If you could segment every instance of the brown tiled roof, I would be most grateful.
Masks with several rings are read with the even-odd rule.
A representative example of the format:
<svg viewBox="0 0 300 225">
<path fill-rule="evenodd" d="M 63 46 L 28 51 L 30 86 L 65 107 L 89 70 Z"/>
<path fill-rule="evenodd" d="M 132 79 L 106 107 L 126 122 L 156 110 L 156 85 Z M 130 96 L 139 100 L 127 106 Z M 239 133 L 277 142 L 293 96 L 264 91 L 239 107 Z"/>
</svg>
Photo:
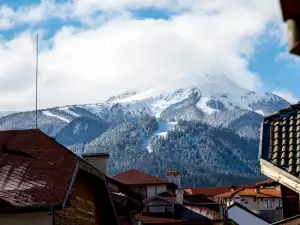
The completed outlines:
<svg viewBox="0 0 300 225">
<path fill-rule="evenodd" d="M 189 188 L 183 189 L 190 195 L 203 195 L 208 197 L 212 197 L 226 192 L 230 192 L 232 188 L 236 190 L 242 187 L 248 187 L 246 186 L 234 186 L 236 187 L 228 186 L 221 186 L 219 187 L 212 187 L 194 188 Z"/>
<path fill-rule="evenodd" d="M 273 188 L 260 188 L 258 193 L 255 188 L 242 188 L 240 189 L 232 192 L 228 192 L 215 196 L 215 198 L 224 198 L 231 197 L 236 194 L 237 194 L 240 196 L 254 196 L 260 198 L 268 198 L 273 197 L 280 198 L 281 196 L 280 192 L 277 189 Z"/>
<path fill-rule="evenodd" d="M 113 178 L 125 184 L 131 185 L 135 185 L 154 184 L 168 184 L 169 182 L 158 177 L 152 176 L 148 174 L 133 169 L 125 172 L 122 172 L 114 176 Z"/>
<path fill-rule="evenodd" d="M 76 157 L 66 149 L 58 144 L 39 130 L 17 130 L 13 131 L 0 131 L 0 198 L 11 206 L 9 207 L 18 208 L 52 206 L 62 205 L 66 196 L 74 173 L 76 169 L 77 161 Z"/>
<path fill-rule="evenodd" d="M 233 191 L 229 191 L 218 195 L 214 196 L 214 198 L 226 198 L 231 197 L 238 193 L 240 193 L 238 192 L 242 190 L 245 188 L 239 188 Z"/>
<path fill-rule="evenodd" d="M 257 193 L 255 188 L 247 188 L 238 192 L 239 195 L 242 196 L 254 196 L 262 198 L 265 197 L 265 198 L 270 197 L 275 197 L 280 198 L 281 196 L 280 192 L 277 189 L 273 188 L 260 188 L 258 193 Z"/>
<path fill-rule="evenodd" d="M 264 120 L 263 127 L 262 138 L 260 152 L 261 156 L 260 157 L 270 162 L 280 168 L 298 177 L 300 174 L 300 105 L 299 103 L 279 111 L 273 115 L 265 118 Z"/>
</svg>

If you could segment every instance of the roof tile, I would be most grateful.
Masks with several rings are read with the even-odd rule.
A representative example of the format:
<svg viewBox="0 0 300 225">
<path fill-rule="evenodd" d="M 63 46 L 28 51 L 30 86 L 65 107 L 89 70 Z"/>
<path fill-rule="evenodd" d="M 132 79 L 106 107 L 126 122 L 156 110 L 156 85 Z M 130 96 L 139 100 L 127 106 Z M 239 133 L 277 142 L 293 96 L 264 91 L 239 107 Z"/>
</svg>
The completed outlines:
<svg viewBox="0 0 300 225">
<path fill-rule="evenodd" d="M 262 150 L 267 153 L 268 157 L 263 158 L 284 170 L 296 176 L 300 176 L 300 112 L 299 103 L 279 111 L 277 116 L 270 116 L 265 118 L 265 123 L 269 129 L 264 129 L 264 135 L 263 146 Z"/>
<path fill-rule="evenodd" d="M 114 176 L 115 179 L 125 184 L 132 185 L 152 184 L 168 184 L 169 182 L 158 177 L 152 176 L 148 174 L 133 169 L 128 171 L 122 172 Z"/>
</svg>

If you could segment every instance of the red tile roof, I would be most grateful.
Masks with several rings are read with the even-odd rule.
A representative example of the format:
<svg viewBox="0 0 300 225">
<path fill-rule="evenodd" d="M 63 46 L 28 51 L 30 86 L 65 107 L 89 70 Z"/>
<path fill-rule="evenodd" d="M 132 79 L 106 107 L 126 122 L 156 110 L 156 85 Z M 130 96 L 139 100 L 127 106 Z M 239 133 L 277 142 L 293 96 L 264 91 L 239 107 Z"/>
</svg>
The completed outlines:
<svg viewBox="0 0 300 225">
<path fill-rule="evenodd" d="M 231 191 L 226 192 L 218 195 L 214 196 L 214 198 L 224 198 L 231 197 L 238 193 L 245 188 L 238 188 L 238 189 Z"/>
<path fill-rule="evenodd" d="M 16 130 L 12 131 L 0 131 L 0 198 L 12 207 L 22 208 L 27 207 L 57 206 L 62 205 L 66 197 L 78 160 L 73 154 L 40 131 L 38 130 Z"/>
<path fill-rule="evenodd" d="M 122 172 L 114 176 L 113 178 L 125 184 L 132 185 L 136 185 L 155 184 L 168 184 L 169 182 L 158 177 L 152 176 L 148 174 L 138 171 L 133 169 L 125 172 Z"/>
<path fill-rule="evenodd" d="M 255 188 L 242 188 L 240 189 L 232 192 L 228 192 L 215 196 L 215 198 L 224 198 L 231 197 L 236 194 L 237 194 L 240 196 L 253 196 L 261 198 L 271 198 L 269 197 L 281 198 L 281 194 L 280 193 L 277 189 L 273 188 L 259 188 L 259 193 L 258 191 L 257 193 Z"/>
<path fill-rule="evenodd" d="M 281 198 L 281 194 L 280 193 L 277 189 L 273 188 L 260 188 L 258 193 L 255 188 L 247 188 L 243 190 L 241 190 L 238 194 L 241 196 L 250 196 L 263 197 L 267 198 L 268 197 L 272 197 Z"/>
<path fill-rule="evenodd" d="M 187 193 L 190 195 L 203 195 L 208 197 L 212 197 L 226 192 L 230 192 L 232 188 L 236 190 L 242 187 L 248 187 L 246 186 L 234 186 L 236 187 L 228 186 L 221 186 L 219 187 L 212 187 L 194 188 L 188 188 L 184 189 L 186 193 Z"/>
</svg>

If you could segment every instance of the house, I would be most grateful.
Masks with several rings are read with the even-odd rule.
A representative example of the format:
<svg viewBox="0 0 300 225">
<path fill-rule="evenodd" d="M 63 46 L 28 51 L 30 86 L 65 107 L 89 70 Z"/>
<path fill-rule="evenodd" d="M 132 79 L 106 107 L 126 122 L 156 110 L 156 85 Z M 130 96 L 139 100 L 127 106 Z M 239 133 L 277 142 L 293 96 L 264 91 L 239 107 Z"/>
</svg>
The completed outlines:
<svg viewBox="0 0 300 225">
<path fill-rule="evenodd" d="M 259 157 L 260 159 L 261 172 L 272 179 L 280 183 L 280 189 L 282 197 L 283 217 L 285 219 L 296 216 L 300 214 L 299 205 L 300 181 L 299 177 L 300 173 L 300 103 L 297 103 L 279 111 L 272 115 L 264 118 L 262 125 Z"/>
<path fill-rule="evenodd" d="M 180 174 L 178 174 L 170 172 L 168 178 L 173 181 L 171 182 L 172 181 L 165 180 L 155 176 L 152 176 L 148 174 L 133 169 L 128 171 L 122 172 L 114 176 L 113 178 L 118 181 L 124 184 L 125 184 L 133 190 L 141 195 L 143 199 L 146 199 L 158 194 L 165 192 L 168 192 L 174 195 L 177 188 L 177 185 L 180 185 Z M 173 183 L 172 182 L 177 182 L 177 184 Z"/>
<path fill-rule="evenodd" d="M 129 188 L 125 185 L 120 183 L 112 178 L 107 177 L 107 183 L 116 212 L 118 216 L 119 222 L 121 225 L 134 224 L 134 215 L 142 211 L 142 200 L 139 194 L 136 193 Z"/>
<path fill-rule="evenodd" d="M 39 130 L 31 130 L 0 131 L 0 224 L 19 225 L 41 225 L 80 224 L 92 225 L 101 224 L 108 224 L 115 225 L 119 224 L 116 212 L 107 183 L 108 179 L 105 175 L 85 160 L 74 154 L 51 138 Z"/>
<path fill-rule="evenodd" d="M 263 218 L 257 214 L 253 212 L 246 207 L 236 202 L 235 202 L 228 207 L 228 217 L 236 222 L 240 225 L 269 225 L 272 223 L 271 222 Z"/>
<path fill-rule="evenodd" d="M 241 188 L 215 196 L 214 199 L 222 204 L 229 206 L 235 203 L 239 203 L 239 204 L 266 219 L 273 222 L 277 221 L 282 219 L 282 210 L 281 195 L 279 190 L 273 187 L 263 187 L 265 188 L 258 187 L 253 188 Z"/>
<path fill-rule="evenodd" d="M 219 212 L 220 208 L 219 204 L 210 201 L 207 203 L 203 203 L 200 205 L 195 205 L 186 201 L 177 201 L 182 198 L 175 197 L 165 197 L 156 195 L 148 199 L 144 200 L 143 205 L 143 209 L 141 214 L 137 214 L 135 218 L 139 222 L 143 224 L 165 224 L 169 223 L 173 224 L 229 224 L 230 221 L 221 213 Z M 214 209 L 210 208 L 214 207 Z"/>
<path fill-rule="evenodd" d="M 134 215 L 142 210 L 142 200 L 140 195 L 132 190 L 126 185 L 120 182 L 115 179 L 108 177 L 106 177 L 107 185 L 119 220 L 119 224 L 134 224 Z M 106 175 L 108 171 L 108 165 L 109 153 L 100 153 L 102 152 L 93 153 L 89 153 L 85 153 L 81 156 L 97 169 L 102 172 Z"/>
</svg>

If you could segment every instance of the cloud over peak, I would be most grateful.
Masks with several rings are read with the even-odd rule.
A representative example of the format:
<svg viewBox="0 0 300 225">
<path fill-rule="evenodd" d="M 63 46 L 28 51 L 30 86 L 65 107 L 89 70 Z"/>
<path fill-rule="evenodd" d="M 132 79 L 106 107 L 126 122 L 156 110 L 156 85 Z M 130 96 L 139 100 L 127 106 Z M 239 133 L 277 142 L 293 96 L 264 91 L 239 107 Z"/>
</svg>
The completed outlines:
<svg viewBox="0 0 300 225">
<path fill-rule="evenodd" d="M 261 35 L 270 33 L 268 29 L 275 29 L 267 25 L 277 22 L 279 12 L 277 4 L 272 0 L 261 1 L 257 0 L 246 1 L 240 0 L 218 0 L 214 1 L 206 0 L 197 1 L 193 0 L 182 1 L 166 0 L 162 1 L 150 0 L 122 0 L 114 1 L 76 0 L 64 3 L 47 0 L 38 5 L 24 6 L 13 11 L 7 6 L 3 6 L 0 10 L 7 10 L 6 19 L 0 16 L 0 30 L 3 23 L 2 29 L 9 26 L 14 27 L 21 23 L 29 24 L 27 28 L 17 31 L 12 39 L 1 39 L 0 44 L 0 56 L 2 60 L 0 67 L 0 93 L 2 97 L 0 101 L 0 107 L 7 110 L 14 109 L 28 109 L 34 106 L 34 71 L 35 43 L 33 30 L 40 29 L 44 32 L 53 28 L 45 22 L 43 26 L 39 26 L 40 22 L 55 18 L 59 25 L 52 36 L 41 40 L 40 59 L 40 107 L 80 103 L 97 102 L 107 99 L 111 95 L 130 89 L 138 89 L 143 90 L 163 84 L 171 84 L 179 80 L 187 80 L 195 74 L 202 75 L 209 74 L 222 74 L 245 88 L 259 91 L 263 87 L 258 75 L 248 69 L 249 61 L 255 53 L 255 46 Z M 138 19 L 131 11 L 144 8 L 150 8 L 163 10 L 171 13 L 168 18 L 155 19 L 151 18 L 144 19 L 142 14 Z M 77 26 L 66 21 L 77 21 L 82 26 Z"/>
</svg>

